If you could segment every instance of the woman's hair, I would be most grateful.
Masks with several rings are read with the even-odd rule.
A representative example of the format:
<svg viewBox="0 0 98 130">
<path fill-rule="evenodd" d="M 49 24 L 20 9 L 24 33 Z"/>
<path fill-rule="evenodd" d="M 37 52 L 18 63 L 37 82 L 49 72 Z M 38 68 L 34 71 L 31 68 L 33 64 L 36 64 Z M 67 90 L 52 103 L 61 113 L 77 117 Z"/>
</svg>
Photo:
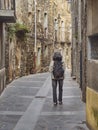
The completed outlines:
<svg viewBox="0 0 98 130">
<path fill-rule="evenodd" d="M 53 61 L 62 61 L 62 56 L 60 52 L 55 52 L 53 56 Z"/>
</svg>

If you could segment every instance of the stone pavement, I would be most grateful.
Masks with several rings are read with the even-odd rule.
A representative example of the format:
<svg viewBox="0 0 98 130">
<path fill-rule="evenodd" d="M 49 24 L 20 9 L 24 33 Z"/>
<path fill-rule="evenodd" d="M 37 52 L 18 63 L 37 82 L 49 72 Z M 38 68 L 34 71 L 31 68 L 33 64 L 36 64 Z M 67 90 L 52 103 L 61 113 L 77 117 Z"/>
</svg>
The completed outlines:
<svg viewBox="0 0 98 130">
<path fill-rule="evenodd" d="M 66 73 L 66 77 L 64 81 L 63 98 L 63 105 L 61 105 L 53 106 L 52 99 L 52 91 L 50 75 L 49 73 L 38 74 L 26 76 L 13 81 L 12 83 L 8 85 L 4 92 L 2 94 L 0 98 L 0 130 L 89 130 L 86 126 L 85 111 L 85 105 L 81 100 L 81 92 L 78 85 L 75 81 L 71 79 L 69 70 L 67 70 Z"/>
</svg>

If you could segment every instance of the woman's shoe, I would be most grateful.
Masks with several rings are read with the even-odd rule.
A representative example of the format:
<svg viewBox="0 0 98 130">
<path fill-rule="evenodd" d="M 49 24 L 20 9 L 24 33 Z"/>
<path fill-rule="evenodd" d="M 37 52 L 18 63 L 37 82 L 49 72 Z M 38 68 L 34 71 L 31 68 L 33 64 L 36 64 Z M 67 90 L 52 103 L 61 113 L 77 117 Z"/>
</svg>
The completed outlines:
<svg viewBox="0 0 98 130">
<path fill-rule="evenodd" d="M 54 106 L 57 106 L 57 102 L 54 102 Z"/>
<path fill-rule="evenodd" d="M 59 101 L 59 105 L 62 105 L 64 103 L 61 101 Z"/>
</svg>

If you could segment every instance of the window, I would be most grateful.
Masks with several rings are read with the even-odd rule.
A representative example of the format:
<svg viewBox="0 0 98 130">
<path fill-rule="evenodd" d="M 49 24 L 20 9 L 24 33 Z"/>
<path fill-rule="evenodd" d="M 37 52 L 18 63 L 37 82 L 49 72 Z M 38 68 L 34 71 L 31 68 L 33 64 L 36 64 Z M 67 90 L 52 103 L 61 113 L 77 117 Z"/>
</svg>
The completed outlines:
<svg viewBox="0 0 98 130">
<path fill-rule="evenodd" d="M 49 55 L 48 54 L 48 48 L 49 47 L 45 46 L 45 56 Z"/>
<path fill-rule="evenodd" d="M 61 40 L 64 41 L 65 41 L 65 24 L 63 20 L 61 23 Z"/>
<path fill-rule="evenodd" d="M 1 3 L 3 4 L 1 5 L 3 9 L 11 9 L 11 5 L 12 3 L 13 5 L 12 0 L 3 0 Z"/>
<path fill-rule="evenodd" d="M 28 0 L 28 12 L 32 12 L 32 4 L 33 4 L 32 0 Z"/>
<path fill-rule="evenodd" d="M 32 13 L 30 11 L 28 14 L 28 18 L 30 25 L 32 22 Z"/>
<path fill-rule="evenodd" d="M 38 22 L 41 22 L 41 10 L 38 10 Z"/>
<path fill-rule="evenodd" d="M 48 36 L 48 32 L 47 28 L 44 29 L 45 35 L 46 39 Z"/>
<path fill-rule="evenodd" d="M 68 55 L 68 47 L 66 50 L 66 55 Z"/>
<path fill-rule="evenodd" d="M 44 13 L 44 32 L 46 39 L 48 36 L 48 18 L 47 13 Z"/>
<path fill-rule="evenodd" d="M 44 28 L 47 28 L 48 26 L 48 18 L 47 13 L 44 13 Z"/>
<path fill-rule="evenodd" d="M 88 49 L 89 47 L 88 54 L 88 58 L 96 60 L 98 60 L 98 36 L 93 36 L 89 37 L 89 44 Z"/>
<path fill-rule="evenodd" d="M 0 0 L 0 9 L 13 9 L 14 1 L 12 0 Z"/>
<path fill-rule="evenodd" d="M 38 52 L 37 65 L 39 66 L 40 65 L 41 55 L 41 48 L 38 48 Z"/>
<path fill-rule="evenodd" d="M 54 22 L 55 35 L 55 41 L 57 41 L 57 37 L 58 29 L 58 22 L 56 18 Z"/>
<path fill-rule="evenodd" d="M 71 10 L 71 4 L 68 0 L 67 7 L 67 11 L 70 12 Z"/>
<path fill-rule="evenodd" d="M 57 19 L 55 19 L 54 24 L 55 31 L 56 30 L 58 30 L 58 24 Z"/>
</svg>

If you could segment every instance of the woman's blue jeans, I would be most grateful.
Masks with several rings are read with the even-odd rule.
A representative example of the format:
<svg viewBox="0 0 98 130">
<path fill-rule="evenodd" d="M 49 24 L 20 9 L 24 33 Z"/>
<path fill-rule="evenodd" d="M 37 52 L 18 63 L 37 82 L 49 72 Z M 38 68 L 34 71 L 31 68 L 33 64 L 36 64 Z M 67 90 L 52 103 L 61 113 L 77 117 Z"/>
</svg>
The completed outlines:
<svg viewBox="0 0 98 130">
<path fill-rule="evenodd" d="M 57 103 L 57 85 L 59 86 L 58 89 L 59 87 L 58 97 L 58 101 L 61 102 L 62 102 L 62 98 L 63 88 L 63 79 L 58 80 L 52 79 L 52 83 L 53 91 L 53 102 L 56 103 Z"/>
</svg>

